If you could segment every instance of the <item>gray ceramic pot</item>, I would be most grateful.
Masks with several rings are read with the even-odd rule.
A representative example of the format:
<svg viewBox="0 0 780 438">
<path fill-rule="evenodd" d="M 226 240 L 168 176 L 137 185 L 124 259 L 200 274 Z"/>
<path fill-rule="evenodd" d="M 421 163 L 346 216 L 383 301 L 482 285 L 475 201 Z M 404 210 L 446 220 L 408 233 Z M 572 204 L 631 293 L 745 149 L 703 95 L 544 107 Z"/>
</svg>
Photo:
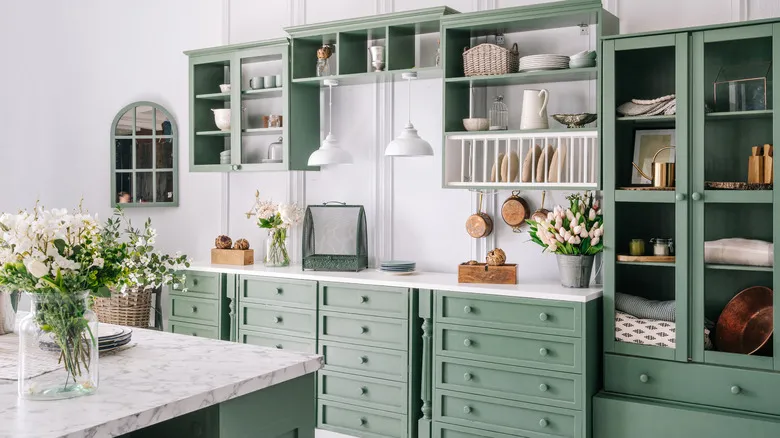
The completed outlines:
<svg viewBox="0 0 780 438">
<path fill-rule="evenodd" d="M 557 259 L 561 283 L 564 287 L 573 288 L 587 288 L 589 285 L 594 260 L 594 256 L 584 255 L 569 255 L 557 254 Z"/>
</svg>

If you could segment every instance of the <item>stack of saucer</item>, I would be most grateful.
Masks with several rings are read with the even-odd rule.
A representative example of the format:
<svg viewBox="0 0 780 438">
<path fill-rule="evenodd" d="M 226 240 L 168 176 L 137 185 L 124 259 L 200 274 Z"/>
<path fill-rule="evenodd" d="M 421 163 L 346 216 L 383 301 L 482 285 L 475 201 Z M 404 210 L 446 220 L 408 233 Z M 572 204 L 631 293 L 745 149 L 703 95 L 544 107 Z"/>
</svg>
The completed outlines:
<svg viewBox="0 0 780 438">
<path fill-rule="evenodd" d="M 569 66 L 570 58 L 564 55 L 548 54 L 540 54 L 536 55 L 531 55 L 520 58 L 519 63 L 519 71 L 524 72 L 550 70 L 567 69 Z"/>
<path fill-rule="evenodd" d="M 227 150 L 220 152 L 220 164 L 231 164 L 231 152 L 230 150 Z"/>
<path fill-rule="evenodd" d="M 596 66 L 596 59 L 597 53 L 594 51 L 590 51 L 586 50 L 573 55 L 570 57 L 570 61 L 569 68 L 587 68 Z"/>
<path fill-rule="evenodd" d="M 126 327 L 114 326 L 99 325 L 98 330 L 99 335 L 98 340 L 99 351 L 104 352 L 114 350 L 129 343 L 132 336 L 132 330 Z"/>
<path fill-rule="evenodd" d="M 388 273 L 394 275 L 406 275 L 414 273 L 416 267 L 416 263 L 411 261 L 382 261 L 379 270 L 382 272 Z"/>
</svg>

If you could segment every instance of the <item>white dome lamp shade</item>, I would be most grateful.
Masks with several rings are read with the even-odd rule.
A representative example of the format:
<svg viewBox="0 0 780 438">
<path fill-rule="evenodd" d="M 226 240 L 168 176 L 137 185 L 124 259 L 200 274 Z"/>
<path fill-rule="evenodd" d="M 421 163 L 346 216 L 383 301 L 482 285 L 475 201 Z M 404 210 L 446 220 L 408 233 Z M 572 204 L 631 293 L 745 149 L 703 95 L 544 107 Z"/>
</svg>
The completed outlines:
<svg viewBox="0 0 780 438">
<path fill-rule="evenodd" d="M 402 74 L 402 77 L 408 81 L 409 92 L 408 111 L 409 119 L 401 134 L 395 139 L 389 143 L 385 151 L 385 156 L 401 157 L 424 156 L 433 156 L 433 151 L 432 146 L 426 141 L 419 136 L 410 119 L 411 105 L 411 80 L 417 78 L 417 72 L 407 72 Z"/>
<path fill-rule="evenodd" d="M 332 133 L 332 91 L 333 87 L 338 85 L 338 81 L 329 79 L 322 82 L 329 87 L 329 130 L 328 134 L 321 144 L 320 148 L 311 154 L 308 160 L 308 166 L 323 166 L 343 164 L 353 164 L 352 156 L 346 151 L 340 148 L 335 136 Z"/>
</svg>

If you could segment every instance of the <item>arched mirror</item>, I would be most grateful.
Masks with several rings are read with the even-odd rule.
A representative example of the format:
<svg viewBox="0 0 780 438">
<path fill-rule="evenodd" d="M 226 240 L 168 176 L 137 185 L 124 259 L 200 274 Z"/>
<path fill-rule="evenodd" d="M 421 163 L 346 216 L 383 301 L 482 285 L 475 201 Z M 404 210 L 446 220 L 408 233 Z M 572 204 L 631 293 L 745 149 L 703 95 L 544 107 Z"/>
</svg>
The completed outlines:
<svg viewBox="0 0 780 438">
<path fill-rule="evenodd" d="M 149 207 L 178 206 L 178 131 L 175 121 L 168 111 L 161 106 L 151 102 L 135 102 L 123 108 L 114 118 L 111 129 L 111 207 Z"/>
</svg>

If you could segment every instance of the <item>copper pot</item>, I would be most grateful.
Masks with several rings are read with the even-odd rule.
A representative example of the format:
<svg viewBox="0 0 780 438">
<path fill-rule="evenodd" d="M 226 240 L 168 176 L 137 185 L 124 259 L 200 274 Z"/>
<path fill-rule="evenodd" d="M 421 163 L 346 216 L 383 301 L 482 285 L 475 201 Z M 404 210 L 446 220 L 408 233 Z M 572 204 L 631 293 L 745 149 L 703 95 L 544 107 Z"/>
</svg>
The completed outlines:
<svg viewBox="0 0 780 438">
<path fill-rule="evenodd" d="M 718 318 L 715 335 L 715 345 L 719 351 L 743 354 L 754 354 L 767 344 L 773 333 L 773 291 L 767 287 L 759 286 L 754 286 L 741 291 L 729 301 Z"/>
<path fill-rule="evenodd" d="M 483 194 L 479 193 L 479 204 L 477 213 L 470 215 L 466 222 L 466 229 L 469 235 L 474 238 L 482 238 L 491 234 L 493 230 L 493 222 L 491 218 L 488 214 L 482 212 L 482 206 Z"/>
<path fill-rule="evenodd" d="M 501 210 L 501 215 L 504 222 L 512 228 L 514 232 L 520 232 L 520 228 L 529 217 L 530 214 L 529 207 L 526 201 L 520 196 L 518 191 L 513 191 L 511 196 L 504 201 Z"/>
</svg>

